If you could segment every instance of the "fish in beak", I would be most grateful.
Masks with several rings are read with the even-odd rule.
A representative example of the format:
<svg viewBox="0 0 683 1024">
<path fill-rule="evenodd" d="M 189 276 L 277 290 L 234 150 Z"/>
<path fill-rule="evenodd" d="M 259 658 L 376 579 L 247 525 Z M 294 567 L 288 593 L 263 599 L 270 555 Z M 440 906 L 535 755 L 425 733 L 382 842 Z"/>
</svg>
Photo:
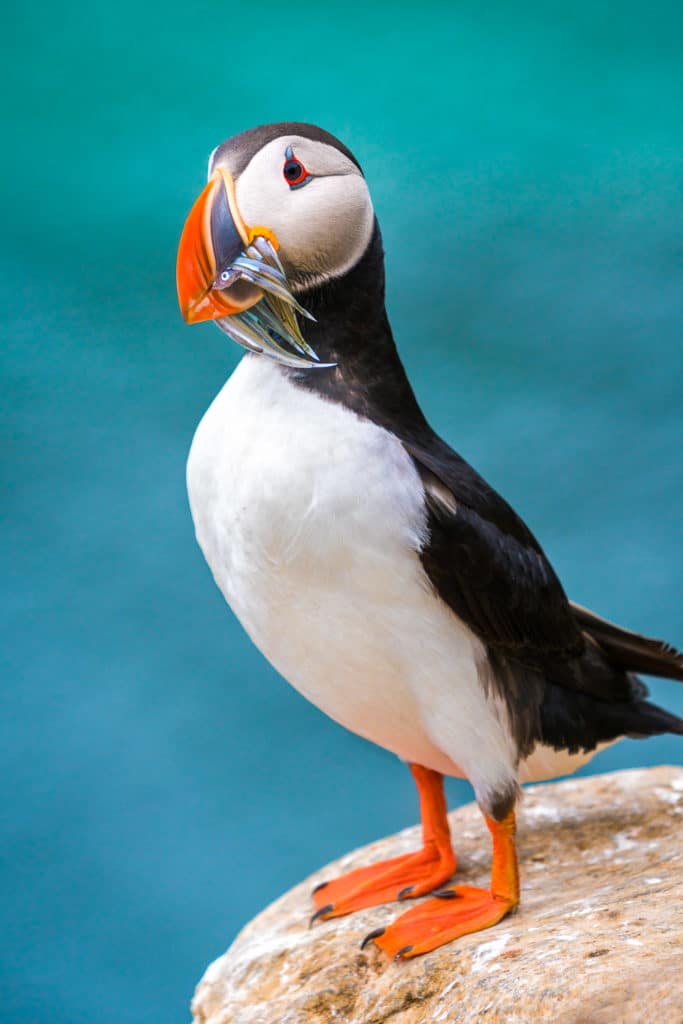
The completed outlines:
<svg viewBox="0 0 683 1024">
<path fill-rule="evenodd" d="M 237 205 L 234 180 L 224 168 L 217 168 L 189 213 L 180 239 L 177 260 L 177 285 L 179 304 L 184 319 L 191 324 L 213 319 L 222 331 L 243 347 L 253 352 L 266 355 L 286 365 L 298 368 L 320 368 L 335 364 L 322 364 L 302 335 L 296 314 L 314 319 L 297 301 L 292 294 L 278 253 L 279 243 L 273 232 L 262 226 L 248 227 L 241 216 Z"/>
</svg>

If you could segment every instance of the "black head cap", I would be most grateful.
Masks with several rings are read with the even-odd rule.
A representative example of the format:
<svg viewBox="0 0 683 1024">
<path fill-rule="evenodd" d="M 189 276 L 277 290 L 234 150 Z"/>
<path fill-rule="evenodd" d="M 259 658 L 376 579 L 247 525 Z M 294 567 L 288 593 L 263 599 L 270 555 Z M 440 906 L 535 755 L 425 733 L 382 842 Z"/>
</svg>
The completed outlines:
<svg viewBox="0 0 683 1024">
<path fill-rule="evenodd" d="M 270 142 L 282 136 L 296 135 L 334 147 L 355 164 L 362 173 L 362 168 L 352 152 L 338 139 L 330 133 L 314 125 L 301 122 L 279 122 L 249 129 L 233 136 L 218 146 L 212 155 L 212 164 L 224 153 L 229 150 L 231 171 L 238 176 L 258 151 Z"/>
</svg>

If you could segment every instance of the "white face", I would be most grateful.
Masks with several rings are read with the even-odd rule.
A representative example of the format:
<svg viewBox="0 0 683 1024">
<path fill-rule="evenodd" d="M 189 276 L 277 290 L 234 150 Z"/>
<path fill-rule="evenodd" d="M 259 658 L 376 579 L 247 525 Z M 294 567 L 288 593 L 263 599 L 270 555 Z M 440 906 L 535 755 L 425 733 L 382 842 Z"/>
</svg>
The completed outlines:
<svg viewBox="0 0 683 1024">
<path fill-rule="evenodd" d="M 343 274 L 361 258 L 370 241 L 374 220 L 374 213 L 366 183 L 358 167 L 335 147 L 297 135 L 289 135 L 271 141 L 258 151 L 238 176 L 230 165 L 230 152 L 212 153 L 209 174 L 221 165 L 235 177 L 237 206 L 243 219 L 250 227 L 265 226 L 275 233 L 280 244 L 279 254 L 293 290 L 297 291 Z M 283 174 L 288 147 L 310 175 L 302 185 L 292 188 Z"/>
</svg>

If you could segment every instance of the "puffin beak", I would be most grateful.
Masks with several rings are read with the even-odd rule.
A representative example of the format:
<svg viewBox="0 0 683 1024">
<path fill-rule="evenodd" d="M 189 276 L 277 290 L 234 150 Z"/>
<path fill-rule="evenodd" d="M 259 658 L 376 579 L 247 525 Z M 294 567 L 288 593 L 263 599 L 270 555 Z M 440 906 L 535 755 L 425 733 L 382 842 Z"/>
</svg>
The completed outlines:
<svg viewBox="0 0 683 1024">
<path fill-rule="evenodd" d="M 189 323 L 213 320 L 245 310 L 259 301 L 263 293 L 255 284 L 242 280 L 236 288 L 235 281 L 231 281 L 229 268 L 233 262 L 250 244 L 250 233 L 239 213 L 236 202 L 234 182 L 228 171 L 217 169 L 193 206 L 183 229 L 178 250 L 176 275 L 179 304 L 184 319 Z"/>
<path fill-rule="evenodd" d="M 303 369 L 333 365 L 321 363 L 302 335 L 295 313 L 314 319 L 292 295 L 283 266 L 278 255 L 279 243 L 273 232 L 264 226 L 250 227 L 244 222 L 237 205 L 234 179 L 224 168 L 217 168 L 192 208 L 181 234 L 177 259 L 177 286 L 180 309 L 185 321 L 191 324 L 213 319 L 222 331 L 241 346 L 258 354 L 264 354 L 287 366 Z"/>
</svg>

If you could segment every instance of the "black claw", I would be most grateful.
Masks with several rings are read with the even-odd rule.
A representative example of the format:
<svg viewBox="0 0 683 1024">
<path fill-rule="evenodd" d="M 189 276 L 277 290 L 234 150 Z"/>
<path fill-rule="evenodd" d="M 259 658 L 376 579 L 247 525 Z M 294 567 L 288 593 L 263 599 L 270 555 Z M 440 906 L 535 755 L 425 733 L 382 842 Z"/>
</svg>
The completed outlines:
<svg viewBox="0 0 683 1024">
<path fill-rule="evenodd" d="M 433 891 L 431 895 L 437 898 L 442 899 L 454 899 L 459 897 L 459 894 L 456 889 L 452 888 L 448 889 L 437 890 Z"/>
<path fill-rule="evenodd" d="M 406 898 L 410 893 L 412 893 L 415 887 L 414 885 L 409 885 L 400 890 L 397 895 L 397 900 L 402 900 Z"/>
<path fill-rule="evenodd" d="M 323 881 L 313 888 L 312 892 L 312 896 L 313 895 L 325 887 L 329 884 L 327 881 Z"/>
<path fill-rule="evenodd" d="M 380 927 L 367 934 L 361 943 L 360 948 L 362 951 L 368 943 L 373 940 L 381 936 L 385 933 L 386 929 L 385 927 Z"/>
<path fill-rule="evenodd" d="M 312 926 L 315 921 L 320 918 L 332 911 L 334 908 L 334 904 L 330 903 L 318 909 L 311 917 L 309 921 L 309 927 Z"/>
<path fill-rule="evenodd" d="M 412 951 L 414 947 L 413 945 L 407 945 L 399 950 L 395 955 L 393 959 L 396 961 L 401 960 L 404 956 L 406 954 Z"/>
</svg>

